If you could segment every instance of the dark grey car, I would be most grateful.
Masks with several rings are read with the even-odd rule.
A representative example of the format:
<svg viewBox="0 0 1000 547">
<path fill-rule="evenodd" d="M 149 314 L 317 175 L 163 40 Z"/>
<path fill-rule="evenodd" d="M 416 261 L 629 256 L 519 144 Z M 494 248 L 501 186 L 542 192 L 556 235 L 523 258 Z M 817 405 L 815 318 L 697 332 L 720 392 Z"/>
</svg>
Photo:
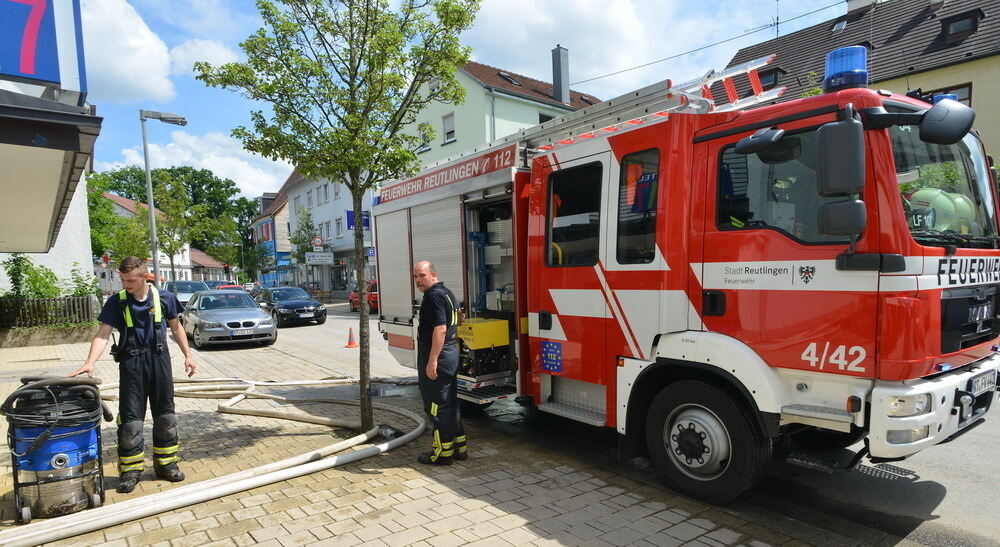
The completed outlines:
<svg viewBox="0 0 1000 547">
<path fill-rule="evenodd" d="M 185 332 L 192 340 L 194 346 L 199 349 L 212 344 L 222 344 L 255 342 L 270 345 L 276 341 L 277 331 L 272 318 L 269 314 L 261 310 L 256 302 L 242 290 L 213 290 L 198 292 L 194 294 L 180 317 Z"/>
</svg>

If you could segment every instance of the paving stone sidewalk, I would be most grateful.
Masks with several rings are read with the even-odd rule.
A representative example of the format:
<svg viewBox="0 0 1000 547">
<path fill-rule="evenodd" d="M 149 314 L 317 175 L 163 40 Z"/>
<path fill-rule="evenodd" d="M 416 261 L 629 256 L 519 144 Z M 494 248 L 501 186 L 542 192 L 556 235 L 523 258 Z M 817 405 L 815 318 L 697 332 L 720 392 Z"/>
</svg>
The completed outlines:
<svg viewBox="0 0 1000 547">
<path fill-rule="evenodd" d="M 674 546 L 858 544 L 844 536 L 824 537 L 808 527 L 793 526 L 785 533 L 748 520 L 724 509 L 709 507 L 654 485 L 636 481 L 586 462 L 586 456 L 546 448 L 472 424 L 469 428 L 471 459 L 448 467 L 428 467 L 415 463 L 416 455 L 429 447 L 428 435 L 381 456 L 164 513 L 58 542 L 64 545 L 329 545 L 413 545 L 443 547 L 455 545 L 642 545 Z M 182 466 L 188 477 L 187 484 L 247 469 L 324 446 L 352 433 L 282 420 L 216 413 L 219 400 L 179 398 L 175 402 L 180 421 Z M 241 377 L 258 381 L 329 378 L 330 370 L 267 348 L 239 352 L 211 351 L 198 353 L 199 377 Z M 0 395 L 5 396 L 19 385 L 18 377 L 31 374 L 65 374 L 80 365 L 86 355 L 87 343 L 0 350 Z M 115 430 L 113 424 L 104 424 L 104 463 L 109 504 L 174 487 L 152 479 L 149 470 L 135 493 L 126 496 L 115 493 Z M 0 456 L 0 531 L 15 526 L 10 459 Z M 356 407 L 293 403 L 280 408 L 332 417 L 356 417 Z M 419 412 L 420 402 L 414 387 L 390 389 L 389 396 L 377 400 Z M 117 381 L 117 366 L 108 359 L 100 360 L 96 374 L 107 383 Z M 301 388 L 282 392 L 295 397 L 331 396 L 331 388 Z M 407 429 L 413 426 L 395 415 L 379 412 L 375 420 Z M 258 400 L 241 403 L 247 407 L 275 409 L 276 403 Z M 182 376 L 182 361 L 173 348 L 175 377 Z M 147 422 L 147 444 L 151 438 Z"/>
</svg>

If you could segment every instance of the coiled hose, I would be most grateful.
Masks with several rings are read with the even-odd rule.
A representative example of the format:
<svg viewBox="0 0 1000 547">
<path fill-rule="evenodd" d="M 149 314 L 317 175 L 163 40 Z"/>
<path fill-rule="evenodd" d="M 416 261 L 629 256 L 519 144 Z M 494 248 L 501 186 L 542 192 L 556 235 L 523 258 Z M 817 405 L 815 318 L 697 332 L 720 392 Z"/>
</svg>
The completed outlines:
<svg viewBox="0 0 1000 547">
<path fill-rule="evenodd" d="M 56 427 L 75 427 L 91 425 L 97 427 L 102 416 L 108 421 L 112 420 L 113 416 L 108 406 L 102 401 L 98 386 L 102 380 L 90 378 L 41 377 L 27 377 L 20 379 L 24 385 L 11 393 L 0 407 L 0 413 L 6 416 L 11 428 L 48 428 L 36 437 L 24 452 L 18 453 L 12 447 L 12 454 L 19 458 L 28 455 L 48 441 L 79 434 L 79 430 L 68 433 L 52 435 Z M 39 413 L 37 407 L 26 407 L 25 403 L 38 396 L 45 396 L 52 401 L 55 411 L 51 413 Z M 77 405 L 67 405 L 65 396 L 61 406 L 59 392 L 63 392 L 70 395 L 75 394 L 94 401 L 93 408 L 82 408 Z"/>
<path fill-rule="evenodd" d="M 417 438 L 425 430 L 425 422 L 421 416 L 404 409 L 375 402 L 373 408 L 389 412 L 414 423 L 416 427 L 400 436 L 395 436 L 390 428 L 373 428 L 348 439 L 274 463 L 137 498 L 129 499 L 61 517 L 38 522 L 0 532 L 0 546 L 26 546 L 52 542 L 258 487 L 342 465 L 386 452 Z M 232 378 L 215 378 L 203 380 L 174 379 L 175 383 L 189 385 L 175 387 L 175 394 L 182 397 L 227 398 L 217 409 L 222 412 L 280 418 L 339 427 L 357 422 L 278 411 L 241 409 L 232 408 L 238 403 L 249 398 L 302 402 L 321 402 L 357 406 L 359 401 L 334 399 L 293 399 L 256 392 L 257 387 L 271 387 L 344 384 L 354 382 L 349 379 L 281 382 L 258 382 Z M 336 454 L 349 448 L 367 443 L 381 434 L 386 440 L 346 454 Z M 109 384 L 104 389 L 113 389 L 118 384 Z M 93 379 L 95 386 L 101 380 Z M 105 395 L 109 400 L 115 396 Z"/>
</svg>

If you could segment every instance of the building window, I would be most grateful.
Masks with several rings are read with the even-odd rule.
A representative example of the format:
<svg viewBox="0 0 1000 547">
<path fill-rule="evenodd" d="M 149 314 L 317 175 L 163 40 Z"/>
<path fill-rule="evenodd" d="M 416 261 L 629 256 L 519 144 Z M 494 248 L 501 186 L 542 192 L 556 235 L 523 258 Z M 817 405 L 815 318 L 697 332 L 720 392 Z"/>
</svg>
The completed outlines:
<svg viewBox="0 0 1000 547">
<path fill-rule="evenodd" d="M 617 259 L 619 264 L 646 264 L 654 261 L 656 244 L 655 240 L 659 166 L 659 150 L 652 149 L 625 156 L 621 163 L 619 194 L 617 238 Z"/>
<path fill-rule="evenodd" d="M 331 229 L 331 222 L 327 220 L 324 224 L 325 231 L 326 235 L 326 239 L 330 239 Z"/>
<path fill-rule="evenodd" d="M 769 90 L 779 86 L 779 81 L 782 75 L 787 74 L 784 70 L 776 67 L 772 69 L 759 73 L 759 79 L 763 90 Z"/>
<path fill-rule="evenodd" d="M 551 120 L 554 119 L 554 116 L 547 114 L 543 113 L 539 113 L 538 116 L 538 123 L 541 124 Z"/>
<path fill-rule="evenodd" d="M 976 9 L 951 17 L 942 20 L 942 33 L 944 42 L 952 42 L 961 40 L 975 33 L 978 29 L 979 22 L 985 15 L 981 9 Z"/>
<path fill-rule="evenodd" d="M 443 128 L 443 133 L 444 139 L 443 144 L 447 144 L 456 141 L 456 135 L 454 121 L 454 114 L 452 113 L 444 116 L 442 120 Z"/>
<path fill-rule="evenodd" d="M 333 183 L 334 187 L 334 198 L 337 199 L 340 197 L 341 191 L 341 183 L 339 182 L 335 182 Z"/>
<path fill-rule="evenodd" d="M 314 191 L 310 190 L 307 193 L 307 206 L 308 208 L 312 208 L 313 204 L 313 192 Z"/>
<path fill-rule="evenodd" d="M 298 214 L 301 208 L 301 202 L 300 197 L 302 196 L 295 196 L 293 199 L 293 213 Z"/>
<path fill-rule="evenodd" d="M 343 237 L 343 223 L 342 218 L 337 218 L 335 221 L 335 227 L 336 237 L 339 238 Z"/>
<path fill-rule="evenodd" d="M 934 90 L 930 92 L 930 95 L 952 94 L 956 95 L 957 101 L 971 107 L 972 105 L 971 99 L 972 95 L 972 83 L 967 83 L 961 85 Z"/>
<path fill-rule="evenodd" d="M 428 82 L 428 86 L 429 92 L 433 94 L 439 91 L 441 86 L 441 82 L 440 78 L 434 78 Z"/>
<path fill-rule="evenodd" d="M 421 141 L 421 145 L 417 148 L 416 153 L 420 154 L 431 150 L 431 135 L 426 131 L 422 131 L 420 137 Z"/>
<path fill-rule="evenodd" d="M 549 221 L 547 255 L 547 266 L 592 266 L 597 263 L 599 246 L 602 173 L 602 164 L 597 162 L 558 171 L 549 177 Z"/>
<path fill-rule="evenodd" d="M 323 203 L 325 203 L 329 202 L 329 193 L 328 189 L 329 183 L 325 183 L 322 185 Z"/>
</svg>

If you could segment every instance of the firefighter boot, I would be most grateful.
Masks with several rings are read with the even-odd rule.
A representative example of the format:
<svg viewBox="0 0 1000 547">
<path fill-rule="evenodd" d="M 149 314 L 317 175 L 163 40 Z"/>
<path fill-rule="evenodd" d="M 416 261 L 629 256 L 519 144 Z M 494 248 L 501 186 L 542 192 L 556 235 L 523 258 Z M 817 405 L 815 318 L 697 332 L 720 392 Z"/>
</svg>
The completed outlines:
<svg viewBox="0 0 1000 547">
<path fill-rule="evenodd" d="M 445 456 L 437 455 L 435 451 L 429 451 L 419 455 L 417 459 L 419 463 L 431 465 L 451 465 L 454 459 L 450 456 Z"/>
<path fill-rule="evenodd" d="M 159 479 L 171 482 L 182 482 L 185 478 L 184 473 L 180 471 L 177 463 L 171 463 L 163 466 L 157 465 L 154 466 L 155 476 Z"/>
<path fill-rule="evenodd" d="M 137 484 L 141 479 L 141 471 L 126 471 L 119 476 L 119 483 L 117 487 L 117 493 L 131 493 L 135 488 Z"/>
</svg>

